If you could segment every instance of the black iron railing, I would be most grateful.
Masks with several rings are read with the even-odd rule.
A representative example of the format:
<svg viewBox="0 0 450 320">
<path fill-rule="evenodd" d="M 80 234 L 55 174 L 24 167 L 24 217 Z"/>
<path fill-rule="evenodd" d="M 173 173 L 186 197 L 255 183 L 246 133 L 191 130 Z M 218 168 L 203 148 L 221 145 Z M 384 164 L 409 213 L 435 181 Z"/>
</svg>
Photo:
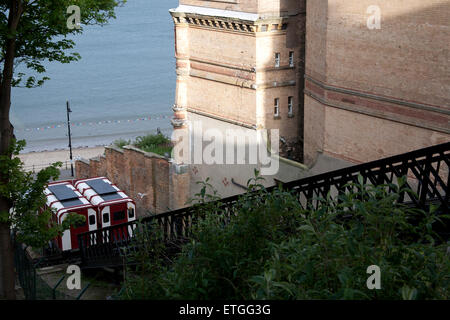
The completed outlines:
<svg viewBox="0 0 450 320">
<path fill-rule="evenodd" d="M 136 225 L 136 221 L 131 222 L 108 227 L 78 235 L 78 241 L 82 265 L 86 267 L 103 267 L 114 266 L 122 264 L 121 253 L 121 248 L 127 247 L 134 236 Z"/>
<path fill-rule="evenodd" d="M 358 183 L 358 175 L 362 176 L 363 182 L 378 185 L 387 184 L 398 185 L 399 178 L 407 176 L 406 185 L 419 196 L 414 198 L 405 193 L 401 195 L 400 203 L 409 203 L 413 206 L 422 209 L 427 210 L 431 202 L 440 206 L 440 211 L 449 212 L 450 164 L 450 142 L 439 145 L 422 149 L 399 155 L 362 164 L 310 177 L 284 184 L 284 188 L 294 191 L 303 207 L 312 204 L 314 208 L 317 203 L 314 199 L 325 197 L 330 191 L 332 195 L 353 191 L 346 185 L 351 182 Z"/>
<path fill-rule="evenodd" d="M 30 300 L 36 300 L 36 268 L 35 264 L 32 259 L 27 252 L 26 246 L 18 242 L 14 241 L 14 249 L 15 267 L 18 277 L 19 284 L 22 288 L 24 293 L 25 299 Z"/>
<path fill-rule="evenodd" d="M 383 159 L 321 174 L 283 184 L 283 189 L 294 193 L 303 208 L 311 207 L 316 208 L 318 204 L 318 198 L 325 198 L 329 192 L 334 197 L 347 192 L 353 192 L 350 182 L 358 183 L 358 176 L 361 175 L 364 183 L 370 183 L 374 185 L 381 185 L 385 184 L 398 185 L 400 177 L 407 177 L 406 183 L 408 187 L 416 193 L 417 198 L 405 192 L 398 201 L 425 210 L 432 204 L 439 206 L 440 213 L 450 213 L 450 200 L 450 142 Z M 136 227 L 136 221 L 78 235 L 78 240 L 83 266 L 97 266 L 118 265 L 122 263 L 120 256 L 120 249 L 127 246 L 130 242 Z M 194 215 L 202 207 L 196 206 L 180 209 L 148 217 L 143 219 L 144 223 L 153 223 L 161 228 L 163 238 L 168 241 L 181 238 L 188 238 L 190 233 Z M 226 216 L 237 214 L 235 204 L 241 195 L 218 200 L 221 213 Z M 446 225 L 444 232 L 448 234 L 450 226 Z M 278 186 L 268 188 L 269 192 Z"/>
</svg>

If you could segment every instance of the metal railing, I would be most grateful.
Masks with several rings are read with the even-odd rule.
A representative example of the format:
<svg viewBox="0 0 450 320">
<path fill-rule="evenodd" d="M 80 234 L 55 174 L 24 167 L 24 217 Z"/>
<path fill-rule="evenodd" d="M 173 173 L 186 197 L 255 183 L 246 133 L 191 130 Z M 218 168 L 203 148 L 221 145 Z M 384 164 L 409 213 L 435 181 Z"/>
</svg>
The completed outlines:
<svg viewBox="0 0 450 320">
<path fill-rule="evenodd" d="M 24 293 L 25 299 L 30 300 L 36 300 L 36 269 L 35 264 L 31 258 L 28 254 L 24 245 L 16 242 L 14 242 L 14 251 L 15 267 L 18 277 L 18 281 Z"/>
<path fill-rule="evenodd" d="M 132 222 L 116 225 L 85 233 L 78 235 L 78 241 L 82 264 L 82 265 L 87 266 L 86 261 L 89 261 L 89 267 L 106 267 L 120 265 L 122 261 L 120 252 L 121 248 L 128 246 L 132 238 L 133 238 L 136 226 L 136 221 Z"/>
<path fill-rule="evenodd" d="M 23 168 L 26 172 L 27 171 L 34 173 L 35 173 L 40 170 L 44 169 L 51 166 L 54 163 L 49 163 L 45 164 L 41 164 L 25 165 L 24 164 Z M 69 160 L 65 161 L 59 161 L 62 162 L 61 170 L 69 170 L 70 168 L 71 161 Z"/>
<path fill-rule="evenodd" d="M 61 283 L 65 276 L 61 277 L 59 281 L 52 287 L 39 273 L 39 268 L 41 268 L 41 258 L 37 261 L 31 257 L 25 245 L 14 240 L 14 249 L 15 269 L 17 274 L 18 282 L 23 291 L 24 297 L 27 300 L 74 300 L 75 298 L 56 289 Z M 83 290 L 76 299 L 80 299 L 82 295 L 86 290 Z"/>
<path fill-rule="evenodd" d="M 355 191 L 348 184 L 352 182 L 358 183 L 358 175 L 362 177 L 364 183 L 379 185 L 387 184 L 388 192 L 392 191 L 392 185 L 399 186 L 399 178 L 406 177 L 406 186 L 416 193 L 417 197 L 412 196 L 408 193 L 402 191 L 398 202 L 422 209 L 427 210 L 431 204 L 438 206 L 441 213 L 450 213 L 450 208 L 450 142 L 391 157 L 325 173 L 282 184 L 283 189 L 293 192 L 303 208 L 316 208 L 319 204 L 318 197 L 326 198 L 328 192 L 333 197 L 346 193 Z M 137 222 L 131 222 L 81 234 L 78 239 L 82 262 L 84 266 L 96 266 L 121 264 L 120 249 L 129 244 L 133 235 Z M 202 206 L 197 205 L 144 218 L 143 223 L 154 223 L 161 228 L 163 239 L 168 241 L 180 238 L 188 238 L 190 233 L 195 211 L 202 210 Z M 226 217 L 237 214 L 235 204 L 242 195 L 238 195 L 216 201 L 219 212 Z M 446 225 L 441 231 L 448 236 L 450 227 Z M 267 189 L 269 193 L 280 186 L 274 186 Z M 246 194 L 251 198 L 253 194 Z"/>
</svg>

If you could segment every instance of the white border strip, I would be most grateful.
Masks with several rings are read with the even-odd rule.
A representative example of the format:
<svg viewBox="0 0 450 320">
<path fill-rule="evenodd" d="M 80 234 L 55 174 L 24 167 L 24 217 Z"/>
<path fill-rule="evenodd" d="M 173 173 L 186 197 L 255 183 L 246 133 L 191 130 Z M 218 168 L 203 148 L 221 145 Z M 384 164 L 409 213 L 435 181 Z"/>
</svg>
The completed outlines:
<svg viewBox="0 0 450 320">
<path fill-rule="evenodd" d="M 236 11 L 225 10 L 208 8 L 195 6 L 184 5 L 180 5 L 175 9 L 170 9 L 169 12 L 189 13 L 208 16 L 212 16 L 221 17 L 241 19 L 242 20 L 255 21 L 259 19 L 259 15 L 251 13 Z"/>
</svg>

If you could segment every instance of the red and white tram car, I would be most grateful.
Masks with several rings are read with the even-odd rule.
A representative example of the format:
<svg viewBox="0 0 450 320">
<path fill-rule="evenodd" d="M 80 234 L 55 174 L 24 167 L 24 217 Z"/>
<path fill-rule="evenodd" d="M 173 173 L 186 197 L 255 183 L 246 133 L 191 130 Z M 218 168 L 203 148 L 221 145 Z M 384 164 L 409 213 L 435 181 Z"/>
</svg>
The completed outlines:
<svg viewBox="0 0 450 320">
<path fill-rule="evenodd" d="M 104 228 L 136 220 L 136 216 L 135 212 L 136 208 L 135 202 L 107 178 L 103 177 L 93 178 L 78 180 L 75 184 L 75 186 L 80 193 L 97 209 L 97 214 L 98 228 Z"/>
<path fill-rule="evenodd" d="M 69 213 L 74 213 L 79 214 L 85 217 L 85 222 L 81 225 L 73 226 L 55 239 L 56 244 L 63 252 L 78 249 L 78 244 L 77 235 L 85 232 L 92 231 L 97 229 L 97 223 L 96 208 L 68 181 L 51 182 L 44 191 L 47 199 L 46 204 L 47 208 L 52 208 L 54 212 L 53 218 L 58 224 L 62 223 Z"/>
</svg>

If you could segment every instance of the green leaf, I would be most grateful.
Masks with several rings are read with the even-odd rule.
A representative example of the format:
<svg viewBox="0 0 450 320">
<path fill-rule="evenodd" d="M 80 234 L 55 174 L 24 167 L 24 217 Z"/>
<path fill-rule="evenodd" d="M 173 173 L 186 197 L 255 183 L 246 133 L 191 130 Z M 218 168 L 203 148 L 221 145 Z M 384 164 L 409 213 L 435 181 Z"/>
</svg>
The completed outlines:
<svg viewBox="0 0 450 320">
<path fill-rule="evenodd" d="M 315 231 L 313 227 L 309 225 L 303 225 L 299 227 L 298 230 L 301 231 L 309 231 L 314 233 Z"/>
<path fill-rule="evenodd" d="M 405 286 L 401 288 L 402 299 L 405 300 L 415 300 L 417 296 L 418 291 L 416 290 L 418 289 L 407 287 L 409 286 Z"/>
</svg>

